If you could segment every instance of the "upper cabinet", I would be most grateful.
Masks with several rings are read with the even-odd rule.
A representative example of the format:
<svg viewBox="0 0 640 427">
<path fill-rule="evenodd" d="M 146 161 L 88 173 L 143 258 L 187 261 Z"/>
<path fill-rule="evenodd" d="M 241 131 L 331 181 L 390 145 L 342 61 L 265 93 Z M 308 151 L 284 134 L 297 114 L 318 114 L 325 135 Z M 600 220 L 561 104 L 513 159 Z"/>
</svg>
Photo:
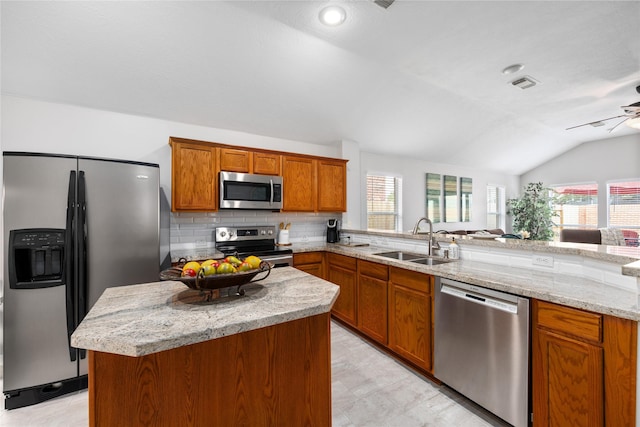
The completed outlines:
<svg viewBox="0 0 640 427">
<path fill-rule="evenodd" d="M 307 157 L 289 156 L 283 156 L 282 164 L 283 188 L 283 211 L 301 211 L 312 212 L 316 210 L 317 203 L 316 198 L 316 160 Z"/>
<path fill-rule="evenodd" d="M 320 159 L 317 162 L 317 211 L 342 212 L 346 211 L 346 161 L 342 160 Z"/>
<path fill-rule="evenodd" d="M 280 175 L 281 165 L 281 157 L 279 154 L 246 150 L 242 149 L 228 148 L 219 148 L 219 158 L 220 162 L 219 171 L 225 171 L 243 173 L 250 173 L 268 175 Z"/>
<path fill-rule="evenodd" d="M 172 148 L 172 211 L 217 211 L 218 183 L 219 171 L 283 176 L 283 211 L 302 212 L 346 212 L 346 160 L 326 158 L 242 147 L 171 137 L 169 143 Z"/>
<path fill-rule="evenodd" d="M 172 178 L 171 201 L 172 211 L 213 211 L 217 209 L 217 190 L 216 151 L 215 146 L 210 144 L 173 138 L 169 140 L 172 148 Z"/>
<path fill-rule="evenodd" d="M 257 174 L 272 175 L 281 175 L 281 155 L 273 153 L 259 152 L 253 152 L 252 157 L 253 173 Z"/>
<path fill-rule="evenodd" d="M 251 154 L 249 151 L 245 150 L 226 148 L 219 148 L 219 153 L 220 165 L 219 170 L 222 171 L 245 173 L 249 173 L 251 164 Z"/>
</svg>

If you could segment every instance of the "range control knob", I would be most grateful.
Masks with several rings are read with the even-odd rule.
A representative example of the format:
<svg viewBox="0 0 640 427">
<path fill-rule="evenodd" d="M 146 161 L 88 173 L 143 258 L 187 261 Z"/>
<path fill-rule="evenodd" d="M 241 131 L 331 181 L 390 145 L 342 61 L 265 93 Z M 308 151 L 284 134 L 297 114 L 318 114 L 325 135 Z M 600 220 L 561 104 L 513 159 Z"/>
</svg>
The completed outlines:
<svg viewBox="0 0 640 427">
<path fill-rule="evenodd" d="M 263 235 L 267 234 L 266 233 L 266 231 L 265 230 L 261 230 L 260 234 Z"/>
<path fill-rule="evenodd" d="M 273 234 L 273 230 L 268 230 L 268 234 L 271 235 Z"/>
<path fill-rule="evenodd" d="M 226 232 L 225 231 L 221 231 L 219 234 L 220 234 L 220 237 L 224 237 L 226 236 Z"/>
</svg>

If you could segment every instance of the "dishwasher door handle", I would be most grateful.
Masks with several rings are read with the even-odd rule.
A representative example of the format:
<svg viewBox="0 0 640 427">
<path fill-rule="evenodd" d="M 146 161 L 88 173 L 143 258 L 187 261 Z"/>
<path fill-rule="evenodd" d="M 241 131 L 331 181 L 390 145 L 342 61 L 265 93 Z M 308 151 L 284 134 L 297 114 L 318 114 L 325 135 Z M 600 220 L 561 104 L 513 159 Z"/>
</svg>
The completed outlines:
<svg viewBox="0 0 640 427">
<path fill-rule="evenodd" d="M 503 311 L 514 314 L 518 314 L 518 306 L 517 302 L 503 300 L 480 293 L 458 288 L 447 284 L 442 284 L 440 293 L 445 294 L 468 301 Z"/>
</svg>

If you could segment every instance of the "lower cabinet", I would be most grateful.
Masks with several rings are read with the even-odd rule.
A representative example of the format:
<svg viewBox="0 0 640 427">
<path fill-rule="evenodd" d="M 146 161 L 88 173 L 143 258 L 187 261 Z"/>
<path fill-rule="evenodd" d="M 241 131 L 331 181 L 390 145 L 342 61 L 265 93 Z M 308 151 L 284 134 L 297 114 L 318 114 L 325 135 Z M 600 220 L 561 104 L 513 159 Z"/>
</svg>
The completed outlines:
<svg viewBox="0 0 640 427">
<path fill-rule="evenodd" d="M 389 340 L 388 345 L 391 350 L 421 368 L 432 373 L 433 348 L 433 323 L 432 319 L 433 307 L 433 287 L 434 283 L 433 276 L 398 268 L 391 267 L 389 272 L 388 305 L 389 329 Z"/>
<path fill-rule="evenodd" d="M 308 252 L 304 253 L 298 253 L 293 255 L 293 265 L 295 268 L 323 279 L 326 279 L 325 270 L 325 256 L 324 252 Z"/>
<path fill-rule="evenodd" d="M 637 322 L 567 307 L 533 299 L 532 352 L 532 372 L 533 418 L 534 426 L 626 426 L 635 425 L 636 350 Z"/>
<path fill-rule="evenodd" d="M 333 315 L 343 321 L 352 326 L 357 326 L 356 295 L 357 291 L 356 287 L 357 283 L 356 259 L 351 257 L 332 253 L 327 253 L 327 275 L 326 279 L 340 287 L 340 292 L 332 310 Z"/>
<path fill-rule="evenodd" d="M 385 265 L 362 260 L 357 260 L 358 279 L 357 290 L 357 327 L 362 332 L 383 345 L 387 345 L 388 339 L 387 309 L 388 305 L 388 272 L 389 268 Z"/>
</svg>

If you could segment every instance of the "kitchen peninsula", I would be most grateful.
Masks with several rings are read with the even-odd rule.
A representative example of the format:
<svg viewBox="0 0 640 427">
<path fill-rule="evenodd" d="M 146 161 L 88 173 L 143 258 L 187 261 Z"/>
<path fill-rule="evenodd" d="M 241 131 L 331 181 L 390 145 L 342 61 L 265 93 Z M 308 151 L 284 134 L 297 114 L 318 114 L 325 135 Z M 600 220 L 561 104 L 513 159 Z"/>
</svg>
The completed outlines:
<svg viewBox="0 0 640 427">
<path fill-rule="evenodd" d="M 89 350 L 89 425 L 310 425 L 325 426 L 331 424 L 330 311 L 339 293 L 338 286 L 292 268 L 273 269 L 265 280 L 243 286 L 246 295 L 204 301 L 197 291 L 189 289 L 182 283 L 173 281 L 142 284 L 107 289 L 72 336 L 71 345 Z"/>
</svg>

